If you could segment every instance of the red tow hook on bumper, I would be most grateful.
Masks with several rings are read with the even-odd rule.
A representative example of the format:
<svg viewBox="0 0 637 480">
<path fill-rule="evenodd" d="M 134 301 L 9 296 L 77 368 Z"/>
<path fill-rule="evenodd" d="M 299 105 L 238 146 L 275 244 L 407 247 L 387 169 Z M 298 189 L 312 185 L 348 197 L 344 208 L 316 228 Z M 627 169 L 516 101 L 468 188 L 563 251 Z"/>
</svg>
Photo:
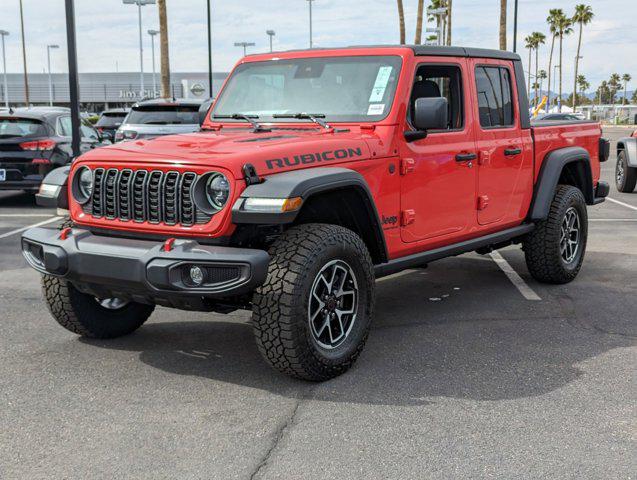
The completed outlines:
<svg viewBox="0 0 637 480">
<path fill-rule="evenodd" d="M 163 247 L 163 251 L 168 252 L 169 252 L 173 249 L 173 245 L 176 240 L 175 238 L 168 238 L 164 243 Z"/>
<path fill-rule="evenodd" d="M 62 240 L 66 240 L 68 237 L 72 232 L 72 228 L 68 227 L 66 227 L 61 231 L 60 236 L 59 238 Z"/>
</svg>

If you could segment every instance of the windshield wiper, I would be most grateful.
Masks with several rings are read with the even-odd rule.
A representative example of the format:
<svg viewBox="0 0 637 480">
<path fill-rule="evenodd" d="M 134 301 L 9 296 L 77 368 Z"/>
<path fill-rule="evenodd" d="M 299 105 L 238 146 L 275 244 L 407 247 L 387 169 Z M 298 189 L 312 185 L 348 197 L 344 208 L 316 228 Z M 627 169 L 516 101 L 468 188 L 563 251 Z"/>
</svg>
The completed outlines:
<svg viewBox="0 0 637 480">
<path fill-rule="evenodd" d="M 272 117 L 275 118 L 279 118 L 283 119 L 287 118 L 294 119 L 308 119 L 325 129 L 331 129 L 330 125 L 320 119 L 325 118 L 325 114 L 295 113 L 293 114 L 273 114 Z"/>
<path fill-rule="evenodd" d="M 260 117 L 257 115 L 250 115 L 238 113 L 227 115 L 213 115 L 213 118 L 226 119 L 244 120 L 251 124 L 253 128 L 253 133 L 266 132 L 271 132 L 271 129 L 262 126 L 257 122 L 253 119 L 257 119 Z"/>
</svg>

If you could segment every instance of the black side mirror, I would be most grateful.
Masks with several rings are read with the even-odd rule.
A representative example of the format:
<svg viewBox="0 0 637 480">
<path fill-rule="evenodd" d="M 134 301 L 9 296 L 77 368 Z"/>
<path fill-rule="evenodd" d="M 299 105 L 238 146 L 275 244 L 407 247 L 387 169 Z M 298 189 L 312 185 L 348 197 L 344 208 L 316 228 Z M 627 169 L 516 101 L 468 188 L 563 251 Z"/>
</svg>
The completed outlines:
<svg viewBox="0 0 637 480">
<path fill-rule="evenodd" d="M 420 131 L 444 129 L 448 128 L 448 102 L 446 98 L 442 97 L 428 97 L 424 98 L 418 98 L 415 103 L 413 125 Z"/>
<path fill-rule="evenodd" d="M 211 98 L 202 103 L 198 110 L 199 121 L 199 125 L 202 126 L 205 121 L 206 117 L 211 105 L 212 105 L 213 99 Z"/>
<path fill-rule="evenodd" d="M 113 135 L 109 132 L 102 132 L 100 136 L 100 140 L 112 142 L 113 140 Z"/>
</svg>

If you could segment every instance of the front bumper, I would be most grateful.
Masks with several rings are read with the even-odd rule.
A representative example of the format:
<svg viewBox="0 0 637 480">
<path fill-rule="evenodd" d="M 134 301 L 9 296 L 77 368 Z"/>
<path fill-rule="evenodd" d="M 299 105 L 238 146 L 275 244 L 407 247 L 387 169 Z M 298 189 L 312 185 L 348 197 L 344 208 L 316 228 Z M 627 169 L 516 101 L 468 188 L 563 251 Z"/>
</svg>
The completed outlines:
<svg viewBox="0 0 637 480">
<path fill-rule="evenodd" d="M 248 293 L 265 281 L 270 256 L 263 250 L 203 245 L 191 240 L 176 240 L 169 251 L 163 242 L 110 237 L 94 235 L 89 230 L 73 228 L 65 239 L 59 229 L 38 227 L 28 230 L 22 234 L 22 248 L 24 257 L 32 267 L 42 273 L 57 276 L 68 280 L 80 290 L 99 298 L 110 298 L 115 297 L 141 303 L 156 304 L 190 310 L 208 310 L 214 302 Z M 204 271 L 204 282 L 196 287 L 188 274 L 192 266 L 197 266 Z"/>
</svg>

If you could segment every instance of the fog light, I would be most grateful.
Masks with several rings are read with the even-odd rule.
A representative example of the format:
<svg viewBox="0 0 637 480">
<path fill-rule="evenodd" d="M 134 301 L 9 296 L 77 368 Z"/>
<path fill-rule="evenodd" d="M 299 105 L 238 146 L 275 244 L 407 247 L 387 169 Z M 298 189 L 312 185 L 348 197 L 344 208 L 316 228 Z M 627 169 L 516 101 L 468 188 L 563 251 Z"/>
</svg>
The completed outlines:
<svg viewBox="0 0 637 480">
<path fill-rule="evenodd" d="M 196 266 L 191 266 L 189 273 L 190 277 L 191 280 L 194 286 L 200 286 L 204 281 L 204 272 L 200 267 Z"/>
</svg>

